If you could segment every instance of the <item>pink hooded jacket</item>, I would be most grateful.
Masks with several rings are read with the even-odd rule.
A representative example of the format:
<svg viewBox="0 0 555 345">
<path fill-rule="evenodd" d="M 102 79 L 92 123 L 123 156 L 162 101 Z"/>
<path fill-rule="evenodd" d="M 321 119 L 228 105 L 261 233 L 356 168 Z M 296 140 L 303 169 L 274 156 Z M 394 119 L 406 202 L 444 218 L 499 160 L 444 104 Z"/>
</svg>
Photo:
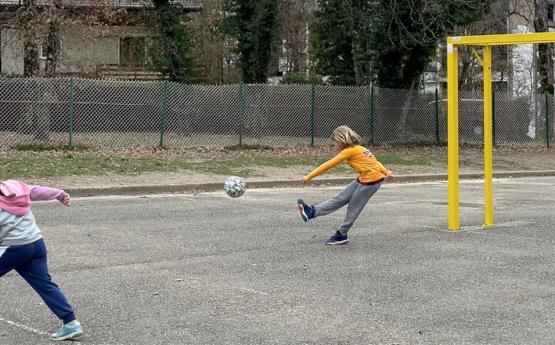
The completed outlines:
<svg viewBox="0 0 555 345">
<path fill-rule="evenodd" d="M 58 189 L 34 185 L 36 186 L 30 186 L 21 181 L 13 180 L 8 180 L 0 182 L 0 209 L 19 217 L 24 216 L 29 210 L 31 205 L 31 201 L 40 200 L 51 200 L 56 199 L 62 202 L 65 197 L 69 196 L 65 191 Z"/>
</svg>

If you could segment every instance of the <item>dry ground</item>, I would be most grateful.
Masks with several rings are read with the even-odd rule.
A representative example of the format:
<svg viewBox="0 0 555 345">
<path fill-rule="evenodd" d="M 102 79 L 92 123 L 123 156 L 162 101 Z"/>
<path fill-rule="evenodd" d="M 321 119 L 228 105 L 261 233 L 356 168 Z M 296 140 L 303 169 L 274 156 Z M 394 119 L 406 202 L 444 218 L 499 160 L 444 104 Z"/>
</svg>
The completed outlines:
<svg viewBox="0 0 555 345">
<path fill-rule="evenodd" d="M 188 170 L 176 172 L 151 172 L 134 175 L 111 174 L 107 175 L 62 176 L 58 177 L 37 179 L 32 182 L 56 185 L 65 188 L 88 187 L 102 187 L 136 185 L 150 185 L 193 184 L 223 181 L 224 175 L 202 173 Z M 202 161 L 262 154 L 268 156 L 291 157 L 307 155 L 330 157 L 335 153 L 329 148 L 312 148 L 294 149 L 289 148 L 285 149 L 234 151 L 220 149 L 197 149 L 181 151 L 131 150 L 123 153 L 130 155 L 160 155 L 169 158 L 179 155 L 185 157 L 191 161 Z M 410 159 L 422 158 L 423 164 L 391 164 L 387 166 L 397 175 L 430 174 L 447 174 L 447 147 L 427 147 L 405 148 L 377 147 L 371 149 L 379 159 L 381 155 L 390 154 Z M 555 150 L 543 148 L 533 149 L 524 149 L 502 148 L 494 150 L 494 171 L 534 171 L 555 169 Z M 256 176 L 246 180 L 297 180 L 316 166 L 295 165 L 283 168 L 270 166 L 250 166 Z M 471 148 L 460 150 L 460 173 L 477 172 L 483 171 L 483 150 Z M 324 177 L 341 177 L 354 176 L 351 171 L 343 169 L 329 171 Z"/>
</svg>

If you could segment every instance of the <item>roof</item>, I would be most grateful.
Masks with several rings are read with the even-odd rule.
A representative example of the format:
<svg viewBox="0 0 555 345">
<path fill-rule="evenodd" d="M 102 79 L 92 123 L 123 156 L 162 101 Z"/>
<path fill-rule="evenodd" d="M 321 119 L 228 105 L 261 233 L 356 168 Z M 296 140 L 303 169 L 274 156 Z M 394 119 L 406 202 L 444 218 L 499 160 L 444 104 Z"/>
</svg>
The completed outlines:
<svg viewBox="0 0 555 345">
<path fill-rule="evenodd" d="M 148 0 L 61 0 L 64 6 L 73 7 L 91 7 L 108 6 L 129 8 L 152 7 L 152 1 Z M 182 6 L 186 10 L 200 10 L 202 7 L 202 0 L 170 0 L 171 3 Z M 19 6 L 23 4 L 24 0 L 0 0 L 0 5 Z M 37 6 L 43 6 L 51 4 L 53 0 L 36 0 Z"/>
</svg>

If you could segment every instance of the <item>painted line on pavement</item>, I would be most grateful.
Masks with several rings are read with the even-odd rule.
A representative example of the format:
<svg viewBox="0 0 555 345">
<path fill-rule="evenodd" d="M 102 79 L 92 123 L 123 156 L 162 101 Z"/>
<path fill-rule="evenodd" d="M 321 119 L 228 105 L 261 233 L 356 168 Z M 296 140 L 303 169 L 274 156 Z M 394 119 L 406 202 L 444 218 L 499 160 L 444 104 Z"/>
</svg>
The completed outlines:
<svg viewBox="0 0 555 345">
<path fill-rule="evenodd" d="M 20 329 L 22 329 L 35 334 L 43 336 L 49 336 L 49 333 L 28 326 L 9 320 L 0 317 L 0 322 L 3 322 L 9 325 L 14 326 Z M 71 343 L 74 345 L 80 345 L 82 344 L 78 341 L 72 341 Z"/>
<path fill-rule="evenodd" d="M 268 295 L 268 293 L 263 292 L 247 288 L 240 288 L 240 290 L 245 291 L 251 293 L 259 294 L 264 295 Z"/>
<path fill-rule="evenodd" d="M 39 335 L 48 335 L 48 333 L 43 331 L 39 330 L 33 328 L 16 322 L 2 318 L 0 316 L 0 321 L 5 323 L 16 327 Z"/>
</svg>

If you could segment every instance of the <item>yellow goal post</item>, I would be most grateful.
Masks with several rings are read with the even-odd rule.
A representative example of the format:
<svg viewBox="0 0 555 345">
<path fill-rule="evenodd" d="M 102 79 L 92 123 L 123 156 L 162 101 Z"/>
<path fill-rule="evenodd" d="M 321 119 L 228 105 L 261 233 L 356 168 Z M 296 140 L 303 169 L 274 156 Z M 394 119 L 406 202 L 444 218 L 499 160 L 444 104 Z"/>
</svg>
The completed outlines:
<svg viewBox="0 0 555 345">
<path fill-rule="evenodd" d="M 472 46 L 472 52 L 483 68 L 484 131 L 483 129 L 484 153 L 484 227 L 493 227 L 493 137 L 492 98 L 492 46 L 509 45 L 555 43 L 555 32 L 547 32 L 543 33 L 508 34 L 490 35 L 464 36 L 447 37 L 447 70 L 448 92 L 448 230 L 460 230 L 459 195 L 459 157 L 458 102 L 458 46 L 464 45 Z M 475 50 L 476 46 L 483 48 L 482 56 Z"/>
</svg>

